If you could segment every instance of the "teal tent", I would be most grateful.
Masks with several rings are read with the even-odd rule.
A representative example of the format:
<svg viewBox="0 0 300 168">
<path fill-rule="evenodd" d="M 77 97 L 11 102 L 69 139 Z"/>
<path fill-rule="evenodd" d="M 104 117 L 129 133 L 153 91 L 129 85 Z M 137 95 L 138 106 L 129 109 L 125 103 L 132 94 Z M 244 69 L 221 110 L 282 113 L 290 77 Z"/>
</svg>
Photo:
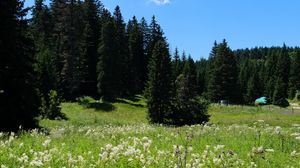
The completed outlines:
<svg viewBox="0 0 300 168">
<path fill-rule="evenodd" d="M 255 100 L 255 104 L 262 105 L 268 104 L 267 103 L 267 98 L 265 97 L 261 97 Z"/>
</svg>

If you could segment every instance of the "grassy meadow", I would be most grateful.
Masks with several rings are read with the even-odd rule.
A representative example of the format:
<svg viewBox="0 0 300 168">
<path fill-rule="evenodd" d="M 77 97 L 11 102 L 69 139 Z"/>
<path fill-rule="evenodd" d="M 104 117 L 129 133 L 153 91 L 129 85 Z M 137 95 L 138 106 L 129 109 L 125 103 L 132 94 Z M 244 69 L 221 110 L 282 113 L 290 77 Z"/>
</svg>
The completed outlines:
<svg viewBox="0 0 300 168">
<path fill-rule="evenodd" d="M 59 168 L 84 167 L 92 168 L 97 167 L 119 167 L 123 168 L 146 167 L 167 167 L 178 168 L 185 167 L 189 168 L 194 167 L 268 167 L 300 167 L 300 111 L 269 106 L 259 107 L 210 105 L 209 112 L 211 119 L 209 124 L 179 127 L 171 127 L 160 125 L 152 125 L 147 122 L 146 105 L 145 100 L 140 97 L 130 99 L 119 99 L 116 103 L 93 102 L 87 107 L 74 103 L 62 103 L 62 110 L 67 116 L 68 120 L 57 121 L 43 120 L 39 123 L 43 126 L 44 131 L 23 132 L 18 134 L 10 134 L 0 133 L 0 168 L 31 167 Z"/>
</svg>

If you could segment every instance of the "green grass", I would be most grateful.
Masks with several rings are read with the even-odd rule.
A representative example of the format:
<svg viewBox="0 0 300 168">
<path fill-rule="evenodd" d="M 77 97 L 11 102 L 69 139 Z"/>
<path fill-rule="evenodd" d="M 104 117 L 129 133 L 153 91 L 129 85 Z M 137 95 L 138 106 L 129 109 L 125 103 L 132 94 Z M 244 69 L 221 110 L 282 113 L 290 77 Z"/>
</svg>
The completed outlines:
<svg viewBox="0 0 300 168">
<path fill-rule="evenodd" d="M 293 112 L 289 109 L 283 109 L 272 106 L 266 106 L 261 108 L 245 106 L 224 106 L 212 105 L 209 109 L 212 124 L 180 127 L 171 127 L 149 124 L 146 118 L 146 104 L 144 98 L 138 97 L 134 99 L 121 99 L 114 103 L 93 101 L 88 108 L 76 103 L 62 103 L 62 110 L 69 119 L 61 121 L 42 120 L 40 124 L 50 131 L 45 133 L 35 131 L 22 133 L 16 136 L 0 134 L 0 167 L 99 167 L 201 167 L 290 167 L 300 167 L 300 141 L 295 138 L 299 135 L 293 133 L 300 133 L 300 126 L 292 126 L 300 123 L 300 115 L 298 111 Z"/>
<path fill-rule="evenodd" d="M 211 116 L 210 121 L 216 124 L 224 125 L 241 124 L 246 124 L 250 125 L 259 120 L 264 120 L 268 124 L 272 126 L 276 126 L 289 127 L 296 123 L 300 123 L 300 110 L 296 109 L 292 110 L 291 108 L 282 108 L 274 106 L 265 106 L 261 107 L 247 106 L 227 106 L 211 105 L 209 112 Z"/>
</svg>

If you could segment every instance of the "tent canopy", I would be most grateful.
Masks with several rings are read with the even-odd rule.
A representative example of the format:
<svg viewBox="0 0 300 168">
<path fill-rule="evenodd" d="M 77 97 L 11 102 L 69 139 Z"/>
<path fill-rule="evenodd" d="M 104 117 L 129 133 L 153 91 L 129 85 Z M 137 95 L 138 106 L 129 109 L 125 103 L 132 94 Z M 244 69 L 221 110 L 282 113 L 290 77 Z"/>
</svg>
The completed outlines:
<svg viewBox="0 0 300 168">
<path fill-rule="evenodd" d="M 255 100 L 255 104 L 267 104 L 267 98 L 265 97 L 261 97 Z"/>
</svg>

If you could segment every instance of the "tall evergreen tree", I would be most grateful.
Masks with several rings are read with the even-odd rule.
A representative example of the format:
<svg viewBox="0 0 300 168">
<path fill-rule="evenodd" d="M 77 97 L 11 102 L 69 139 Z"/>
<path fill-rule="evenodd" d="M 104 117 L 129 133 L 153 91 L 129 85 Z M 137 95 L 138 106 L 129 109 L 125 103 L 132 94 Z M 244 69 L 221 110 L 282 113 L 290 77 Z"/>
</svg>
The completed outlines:
<svg viewBox="0 0 300 168">
<path fill-rule="evenodd" d="M 129 94 L 132 95 L 142 92 L 144 88 L 144 84 L 143 77 L 145 75 L 143 71 L 144 71 L 144 67 L 146 66 L 145 61 L 146 58 L 144 49 L 143 36 L 142 30 L 141 30 L 137 20 L 134 16 L 133 19 L 129 21 L 127 29 L 128 35 L 128 43 L 129 51 L 128 64 L 128 68 L 129 78 L 127 79 L 130 83 L 129 88 L 128 86 L 129 92 Z"/>
<path fill-rule="evenodd" d="M 283 48 L 282 48 L 276 65 L 276 69 L 275 74 L 277 79 L 276 82 L 273 95 L 273 104 L 278 105 L 284 105 L 287 103 L 282 100 L 286 100 L 284 99 L 288 98 L 288 85 L 290 69 L 290 59 L 288 53 L 288 51 L 285 44 L 284 44 Z"/>
<path fill-rule="evenodd" d="M 190 98 L 196 96 L 197 87 L 196 82 L 196 69 L 195 64 L 190 55 L 187 60 L 188 61 L 185 61 L 183 69 L 182 74 L 185 79 L 183 81 L 187 82 L 186 83 L 184 88 L 187 88 L 185 95 Z"/>
<path fill-rule="evenodd" d="M 97 70 L 96 70 L 98 59 L 97 49 L 98 49 L 101 30 L 101 23 L 100 18 L 103 10 L 103 6 L 100 1 L 96 0 L 86 0 L 83 4 L 83 8 L 84 14 L 83 18 L 84 22 L 84 27 L 82 40 L 80 44 L 80 54 L 79 71 L 81 72 L 83 80 L 81 90 L 81 94 L 95 96 L 97 95 Z"/>
<path fill-rule="evenodd" d="M 28 21 L 24 19 L 29 9 L 27 8 L 23 9 L 23 2 L 16 0 L 5 0 L 0 2 L 0 46 L 0 90 L 2 90 L 0 94 L 0 131 L 16 131 L 20 126 L 25 129 L 28 129 L 37 126 L 37 122 L 36 118 L 39 114 L 40 99 L 38 95 L 36 84 L 35 74 L 33 66 L 34 62 L 34 58 L 33 41 L 28 36 Z"/>
<path fill-rule="evenodd" d="M 175 50 L 172 63 L 173 71 L 174 75 L 174 79 L 175 79 L 180 75 L 181 71 L 180 65 L 181 63 L 179 52 L 177 47 L 176 46 Z"/>
<path fill-rule="evenodd" d="M 56 56 L 56 66 L 58 81 L 58 86 L 60 93 L 65 99 L 69 99 L 71 100 L 79 96 L 80 90 L 80 85 L 84 78 L 84 74 L 81 74 L 80 68 L 80 63 L 85 61 L 81 60 L 80 53 L 80 43 L 82 39 L 83 31 L 84 27 L 83 20 L 83 11 L 81 1 L 70 0 L 66 1 L 58 0 L 53 0 L 51 4 L 51 8 L 53 12 L 54 28 L 53 36 L 54 44 L 54 53 Z"/>
<path fill-rule="evenodd" d="M 151 59 L 149 63 L 149 77 L 147 91 L 148 89 L 148 99 L 147 103 L 148 107 L 148 114 L 150 122 L 157 123 L 166 123 L 166 118 L 170 115 L 171 111 L 171 102 L 173 97 L 171 92 L 172 90 L 172 73 L 171 60 L 169 52 L 168 46 L 165 41 L 158 41 L 155 46 L 153 52 Z"/>
<path fill-rule="evenodd" d="M 157 22 L 155 16 L 153 16 L 149 27 L 150 31 L 149 39 L 147 47 L 147 56 L 148 56 L 150 60 L 151 58 L 154 47 L 158 41 L 163 40 L 161 41 L 165 41 L 166 40 L 164 36 L 163 36 L 164 34 L 160 26 Z"/>
<path fill-rule="evenodd" d="M 128 52 L 128 38 L 126 34 L 126 25 L 124 22 L 122 14 L 119 6 L 116 6 L 113 16 L 114 23 L 115 29 L 115 40 L 113 44 L 111 45 L 114 45 L 116 50 L 116 57 L 113 61 L 117 62 L 114 64 L 116 64 L 114 68 L 116 69 L 115 79 L 117 84 L 115 89 L 119 91 L 121 96 L 126 95 L 124 96 L 129 95 L 127 88 L 129 88 L 130 82 L 128 75 L 129 75 L 129 69 L 128 65 L 129 61 Z"/>
<path fill-rule="evenodd" d="M 289 86 L 289 98 L 291 99 L 295 98 L 297 92 L 300 92 L 300 51 L 295 51 L 294 53 L 293 51 L 292 57 L 290 73 Z M 300 97 L 298 98 L 299 100 L 300 98 Z"/>
<path fill-rule="evenodd" d="M 55 60 L 51 48 L 51 32 L 52 22 L 50 10 L 43 4 L 43 0 L 36 0 L 32 15 L 33 16 L 31 25 L 32 29 L 32 35 L 34 40 L 35 52 L 35 57 L 37 61 L 37 69 L 39 76 L 38 80 L 40 93 L 48 105 L 49 99 L 48 95 L 51 90 L 56 90 L 56 79 Z"/>
<path fill-rule="evenodd" d="M 265 65 L 266 69 L 264 80 L 265 80 L 265 93 L 270 100 L 274 99 L 273 98 L 274 88 L 274 83 L 276 80 L 275 72 L 276 70 L 277 58 L 276 60 L 277 54 L 278 54 L 276 50 L 269 50 L 269 52 L 266 61 Z"/>
<path fill-rule="evenodd" d="M 119 69 L 120 67 L 118 60 L 119 57 L 118 52 L 115 45 L 114 44 L 116 40 L 116 38 L 115 33 L 116 33 L 114 21 L 110 14 L 106 9 L 104 13 L 105 22 L 103 23 L 102 28 L 101 34 L 102 34 L 98 50 L 99 56 L 99 60 L 97 65 L 98 79 L 97 88 L 98 86 L 98 93 L 106 100 L 113 100 L 120 96 L 121 78 L 121 73 Z"/>
<path fill-rule="evenodd" d="M 256 99 L 262 96 L 261 89 L 260 81 L 258 75 L 259 75 L 256 69 L 258 68 L 254 67 L 250 78 L 248 80 L 247 84 L 247 88 L 245 98 L 246 100 L 244 101 L 248 104 L 253 104 Z"/>
<path fill-rule="evenodd" d="M 238 72 L 235 58 L 233 53 L 229 47 L 228 48 L 226 40 L 223 40 L 223 42 L 219 44 L 216 48 L 216 52 L 212 62 L 212 69 L 210 81 L 208 88 L 209 89 L 208 91 L 210 96 L 210 100 L 215 102 L 221 100 L 227 100 L 230 102 L 236 102 L 237 97 L 236 93 L 237 83 L 237 72 Z"/>
<path fill-rule="evenodd" d="M 143 84 L 143 88 L 144 90 L 147 82 L 148 74 L 148 65 L 150 56 L 147 52 L 148 47 L 150 42 L 150 32 L 149 27 L 147 23 L 147 22 L 143 16 L 139 24 L 141 32 L 142 32 L 143 38 L 143 47 L 144 53 L 143 68 L 141 74 L 142 72 L 142 76 L 141 83 Z"/>
</svg>

